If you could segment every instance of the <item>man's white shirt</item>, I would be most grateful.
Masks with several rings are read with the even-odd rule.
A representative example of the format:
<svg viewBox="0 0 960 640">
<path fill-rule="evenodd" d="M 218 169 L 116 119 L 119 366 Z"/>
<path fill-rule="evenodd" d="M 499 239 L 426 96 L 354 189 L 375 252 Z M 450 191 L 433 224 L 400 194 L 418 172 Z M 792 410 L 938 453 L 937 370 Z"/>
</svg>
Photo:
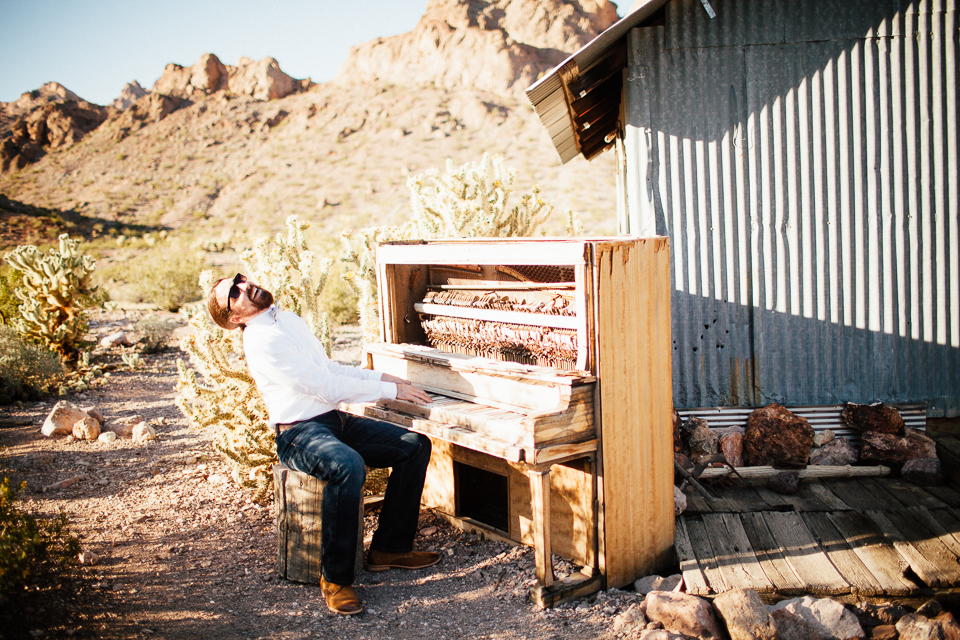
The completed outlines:
<svg viewBox="0 0 960 640">
<path fill-rule="evenodd" d="M 396 399 L 397 384 L 382 381 L 380 372 L 343 365 L 328 358 L 320 342 L 301 318 L 294 313 L 271 308 L 247 321 L 243 336 L 244 351 L 250 372 L 267 405 L 271 425 L 299 421 L 336 409 L 339 402 L 371 402 L 383 399 Z"/>
</svg>

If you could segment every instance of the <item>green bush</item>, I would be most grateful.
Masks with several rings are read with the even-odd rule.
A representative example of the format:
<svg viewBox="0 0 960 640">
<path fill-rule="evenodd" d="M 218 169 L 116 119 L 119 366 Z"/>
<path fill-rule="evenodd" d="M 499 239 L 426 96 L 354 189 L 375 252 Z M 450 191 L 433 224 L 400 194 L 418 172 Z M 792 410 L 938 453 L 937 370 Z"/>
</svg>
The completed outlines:
<svg viewBox="0 0 960 640">
<path fill-rule="evenodd" d="M 63 512 L 58 518 L 49 520 L 19 511 L 14 504 L 18 491 L 6 477 L 0 483 L 0 600 L 15 587 L 25 584 L 34 576 L 43 570 L 61 567 L 76 558 L 80 548 L 78 540 L 69 533 L 69 521 Z"/>
<path fill-rule="evenodd" d="M 20 303 L 13 292 L 22 285 L 22 276 L 20 272 L 5 264 L 0 266 L 0 325 L 10 325 L 14 319 L 18 316 L 18 312 L 17 308 Z"/>
<path fill-rule="evenodd" d="M 196 255 L 184 254 L 180 251 L 171 249 L 170 245 L 162 244 L 155 249 L 147 251 L 126 263 L 125 278 L 133 287 L 142 301 L 152 303 L 165 310 L 176 312 L 185 304 L 199 300 L 200 291 L 197 285 L 199 276 L 205 265 L 204 260 Z"/>
<path fill-rule="evenodd" d="M 143 353 L 156 353 L 163 350 L 167 345 L 172 336 L 176 327 L 175 323 L 168 319 L 159 318 L 155 316 L 149 316 L 142 319 L 135 324 L 135 331 L 141 336 L 138 343 Z"/>
<path fill-rule="evenodd" d="M 0 405 L 21 401 L 35 400 L 54 389 L 63 382 L 66 374 L 63 363 L 58 355 L 24 339 L 12 327 L 0 326 Z"/>
</svg>

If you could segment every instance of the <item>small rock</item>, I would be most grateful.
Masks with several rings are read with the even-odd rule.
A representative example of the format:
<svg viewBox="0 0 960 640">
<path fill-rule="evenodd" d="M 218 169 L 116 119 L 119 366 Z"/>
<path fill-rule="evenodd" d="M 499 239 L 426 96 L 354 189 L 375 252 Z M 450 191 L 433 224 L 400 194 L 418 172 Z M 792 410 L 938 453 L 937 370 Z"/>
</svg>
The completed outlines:
<svg viewBox="0 0 960 640">
<path fill-rule="evenodd" d="M 897 640 L 899 634 L 894 625 L 880 625 L 873 628 L 869 637 L 872 640 Z"/>
<path fill-rule="evenodd" d="M 142 422 L 134 427 L 132 431 L 133 442 L 142 443 L 156 438 L 156 433 L 153 427 L 144 422 Z"/>
<path fill-rule="evenodd" d="M 125 332 L 118 332 L 104 337 L 100 341 L 100 346 L 107 348 L 111 348 L 115 346 L 131 346 L 132 344 L 127 336 Z"/>
<path fill-rule="evenodd" d="M 820 447 L 833 441 L 836 437 L 833 431 L 828 429 L 820 432 L 817 432 L 814 437 L 814 446 Z"/>
<path fill-rule="evenodd" d="M 98 439 L 101 442 L 105 444 L 111 444 L 116 441 L 118 436 L 115 432 L 109 431 L 105 431 L 99 434 Z"/>
<path fill-rule="evenodd" d="M 65 442 L 69 444 L 70 443 L 72 443 L 75 439 L 75 438 L 72 433 L 68 435 L 67 435 L 65 439 Z"/>
<path fill-rule="evenodd" d="M 649 629 L 640 632 L 639 640 L 686 640 L 685 636 L 662 629 Z"/>
<path fill-rule="evenodd" d="M 95 553 L 91 551 L 83 551 L 78 555 L 78 560 L 81 565 L 89 566 L 93 566 L 98 564 L 101 558 Z"/>
<path fill-rule="evenodd" d="M 88 415 L 78 421 L 73 425 L 72 434 L 75 438 L 85 440 L 92 440 L 97 439 L 100 434 L 100 423 L 94 418 Z"/>
<path fill-rule="evenodd" d="M 76 476 L 47 486 L 43 488 L 43 492 L 53 491 L 63 489 L 73 485 L 82 480 L 84 476 Z"/>
<path fill-rule="evenodd" d="M 920 458 L 906 461 L 901 468 L 901 476 L 903 479 L 922 486 L 937 486 L 943 483 L 944 478 L 943 474 L 941 461 L 937 458 Z"/>
<path fill-rule="evenodd" d="M 222 485 L 228 483 L 228 477 L 218 474 L 211 474 L 207 479 L 208 483 L 216 485 Z"/>
<path fill-rule="evenodd" d="M 715 430 L 719 437 L 719 443 L 720 449 L 728 463 L 734 467 L 740 467 L 744 466 L 743 453 L 743 438 L 745 431 L 742 427 L 729 427 Z"/>
<path fill-rule="evenodd" d="M 952 613 L 944 612 L 936 616 L 935 620 L 939 623 L 945 640 L 960 640 L 960 624 L 958 624 Z"/>
<path fill-rule="evenodd" d="M 892 626 L 901 618 L 910 612 L 898 603 L 890 603 L 874 604 L 866 602 L 862 602 L 857 605 L 857 615 L 860 620 L 862 625 L 869 627 L 881 625 L 887 625 Z"/>
<path fill-rule="evenodd" d="M 839 640 L 850 640 L 864 637 L 863 630 L 856 616 L 839 602 L 828 598 L 818 599 L 810 596 L 779 602 L 771 608 L 771 614 L 779 610 L 785 610 L 799 616 L 816 627 L 817 625 L 830 637 Z"/>
<path fill-rule="evenodd" d="M 863 434 L 861 441 L 861 461 L 898 467 L 908 460 L 924 458 L 936 458 L 936 446 L 933 440 L 921 433 L 907 428 L 902 436 L 879 432 L 868 432 Z"/>
<path fill-rule="evenodd" d="M 675 514 L 675 516 L 679 516 L 687 507 L 687 501 L 686 497 L 680 489 L 676 486 L 674 486 Z"/>
<path fill-rule="evenodd" d="M 646 595 L 646 616 L 653 621 L 661 622 L 666 630 L 704 640 L 722 639 L 724 635 L 713 609 L 709 602 L 704 599 L 684 593 L 653 591 Z"/>
<path fill-rule="evenodd" d="M 38 453 L 31 456 L 30 457 L 31 464 L 36 465 L 44 465 L 49 464 L 53 462 L 55 458 L 53 454 L 49 453 Z"/>
<path fill-rule="evenodd" d="M 940 614 L 943 610 L 942 605 L 935 599 L 929 600 L 918 608 L 915 613 L 929 618 L 934 618 Z"/>
<path fill-rule="evenodd" d="M 767 486 L 770 490 L 781 494 L 790 495 L 794 494 L 798 491 L 799 483 L 799 473 L 796 471 L 785 471 L 775 475 L 768 479 Z"/>
<path fill-rule="evenodd" d="M 707 426 L 703 425 L 694 427 L 693 431 L 688 433 L 688 442 L 690 449 L 690 460 L 696 464 L 703 457 L 718 453 L 720 451 L 719 446 L 719 438 L 716 433 Z M 704 423 L 701 419 L 697 419 Z"/>
<path fill-rule="evenodd" d="M 617 616 L 613 622 L 614 631 L 628 633 L 635 629 L 641 629 L 645 627 L 647 621 L 638 604 L 634 603 L 628 609 Z"/>
<path fill-rule="evenodd" d="M 428 536 L 432 535 L 437 532 L 438 528 L 434 526 L 430 526 L 424 528 L 420 530 L 420 534 L 424 536 Z"/>
<path fill-rule="evenodd" d="M 95 406 L 87 406 L 85 407 L 81 407 L 81 410 L 88 414 L 90 416 L 98 421 L 101 425 L 105 422 L 105 418 L 101 411 Z"/>
<path fill-rule="evenodd" d="M 939 622 L 915 613 L 906 615 L 898 621 L 895 627 L 899 634 L 900 640 L 943 640 L 943 635 L 942 630 Z"/>
<path fill-rule="evenodd" d="M 840 437 L 827 442 L 822 446 L 811 451 L 810 458 L 810 465 L 816 465 L 843 466 L 855 464 L 860 456 L 857 450 L 845 437 Z"/>
</svg>

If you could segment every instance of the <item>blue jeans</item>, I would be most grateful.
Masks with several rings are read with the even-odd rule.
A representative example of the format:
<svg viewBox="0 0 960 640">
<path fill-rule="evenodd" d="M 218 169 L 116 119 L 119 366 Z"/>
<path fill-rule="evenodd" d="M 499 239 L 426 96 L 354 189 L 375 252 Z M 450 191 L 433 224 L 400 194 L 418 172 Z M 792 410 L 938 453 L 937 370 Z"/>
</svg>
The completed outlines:
<svg viewBox="0 0 960 640">
<path fill-rule="evenodd" d="M 280 462 L 290 468 L 313 476 L 327 483 L 324 489 L 321 508 L 321 570 L 327 582 L 342 585 L 353 584 L 358 532 L 359 512 L 367 467 L 392 469 L 371 548 L 381 552 L 400 553 L 411 551 L 419 517 L 420 501 L 432 445 L 427 437 L 391 424 L 335 410 L 294 424 L 277 436 L 277 452 Z"/>
</svg>

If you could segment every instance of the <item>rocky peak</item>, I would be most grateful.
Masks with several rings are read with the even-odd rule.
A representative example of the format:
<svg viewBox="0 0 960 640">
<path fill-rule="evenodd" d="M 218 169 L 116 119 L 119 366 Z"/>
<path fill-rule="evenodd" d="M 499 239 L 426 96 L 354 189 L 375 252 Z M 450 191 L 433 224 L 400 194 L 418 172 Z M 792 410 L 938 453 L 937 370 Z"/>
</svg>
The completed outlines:
<svg viewBox="0 0 960 640">
<path fill-rule="evenodd" d="M 122 111 L 127 109 L 131 106 L 138 100 L 150 92 L 145 89 L 135 80 L 133 82 L 126 84 L 122 90 L 120 95 L 110 106 Z"/>
<path fill-rule="evenodd" d="M 390 84 L 411 85 L 433 84 L 455 90 L 482 90 L 505 94 L 519 94 L 543 72 L 553 67 L 618 20 L 616 6 L 608 0 L 430 0 L 424 16 L 411 32 L 390 38 L 381 38 L 353 48 L 334 80 L 341 84 L 378 81 Z"/>
<path fill-rule="evenodd" d="M 283 72 L 275 59 L 269 57 L 259 61 L 253 61 L 245 57 L 241 58 L 236 66 L 225 65 L 213 54 L 204 54 L 193 66 L 185 67 L 172 63 L 167 65 L 162 76 L 153 86 L 152 92 L 180 98 L 195 99 L 220 91 L 227 91 L 232 94 L 249 96 L 259 100 L 279 99 L 287 95 L 308 89 L 313 84 L 309 79 L 303 80 L 295 79 Z"/>
</svg>

